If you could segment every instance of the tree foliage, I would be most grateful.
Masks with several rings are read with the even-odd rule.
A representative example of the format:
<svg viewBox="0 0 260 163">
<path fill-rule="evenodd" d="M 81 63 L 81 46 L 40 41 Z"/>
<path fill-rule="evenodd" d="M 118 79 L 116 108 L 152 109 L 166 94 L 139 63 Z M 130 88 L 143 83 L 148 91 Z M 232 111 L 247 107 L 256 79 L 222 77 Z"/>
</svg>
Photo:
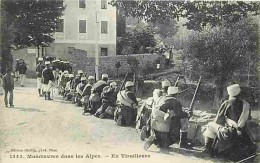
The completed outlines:
<svg viewBox="0 0 260 163">
<path fill-rule="evenodd" d="M 37 47 L 51 43 L 54 40 L 52 36 L 57 28 L 57 19 L 62 16 L 62 12 L 63 12 L 65 8 L 63 5 L 63 0 L 5 0 L 2 4 L 4 9 L 7 13 L 7 19 L 11 20 L 12 24 L 7 24 L 7 26 L 12 25 L 16 30 L 14 33 L 14 38 L 11 43 L 17 47 L 17 48 L 21 48 L 31 46 L 35 46 Z"/>
<path fill-rule="evenodd" d="M 117 55 L 121 55 L 136 54 L 143 53 L 147 51 L 146 48 L 149 47 L 155 47 L 156 43 L 153 33 L 149 28 L 136 28 L 131 32 L 127 32 L 124 36 L 124 37 L 118 39 L 117 42 Z"/>
<path fill-rule="evenodd" d="M 210 25 L 213 27 L 221 25 L 229 26 L 231 24 L 235 23 L 249 15 L 255 15 L 259 14 L 259 2 L 228 1 L 196 1 L 192 2 L 188 1 L 172 1 L 142 0 L 131 0 L 127 1 L 121 0 L 112 0 L 111 4 L 117 7 L 117 8 L 123 15 L 128 16 L 132 16 L 136 18 L 143 19 L 149 22 L 154 22 L 158 21 L 164 23 L 169 22 L 170 19 L 179 19 L 181 16 L 188 19 L 187 25 L 188 29 L 201 30 L 204 26 Z"/>
<path fill-rule="evenodd" d="M 244 19 L 232 25 L 232 28 L 228 28 L 223 26 L 212 28 L 206 29 L 200 32 L 196 32 L 192 33 L 188 39 L 187 46 L 187 53 L 190 54 L 186 57 L 193 63 L 193 67 L 197 67 L 200 65 L 205 76 L 209 78 L 220 78 L 223 82 L 220 82 L 222 85 L 226 78 L 232 77 L 233 73 L 237 70 L 246 68 L 247 64 L 249 60 L 256 61 L 259 59 L 257 53 L 259 42 L 257 35 L 258 31 L 258 26 L 257 22 L 250 19 Z"/>
</svg>

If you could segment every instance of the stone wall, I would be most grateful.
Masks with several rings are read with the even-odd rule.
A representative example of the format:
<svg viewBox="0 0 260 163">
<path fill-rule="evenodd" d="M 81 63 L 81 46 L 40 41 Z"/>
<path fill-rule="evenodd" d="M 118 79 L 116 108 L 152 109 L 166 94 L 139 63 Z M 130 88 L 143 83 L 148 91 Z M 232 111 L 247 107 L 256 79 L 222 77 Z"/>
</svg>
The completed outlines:
<svg viewBox="0 0 260 163">
<path fill-rule="evenodd" d="M 96 58 L 91 55 L 76 51 L 72 53 L 65 52 L 63 51 L 62 50 L 60 54 L 55 55 L 48 50 L 46 48 L 47 56 L 52 56 L 57 58 L 64 59 L 70 61 L 72 68 L 73 66 L 73 71 L 77 71 L 77 70 L 81 69 L 89 75 L 94 75 L 95 73 L 95 59 Z M 118 59 L 121 63 L 121 67 L 119 69 L 119 75 L 125 74 L 126 73 L 130 71 L 129 67 L 127 63 L 127 59 L 126 56 L 119 56 L 113 55 L 111 56 L 100 56 L 99 61 L 99 75 L 100 77 L 102 73 L 107 73 L 108 75 L 112 77 L 117 75 L 117 69 L 115 68 L 115 64 Z M 12 53 L 14 60 L 18 58 L 21 58 L 25 60 L 28 69 L 27 74 L 28 77 L 35 77 L 36 59 L 36 54 L 28 54 L 27 49 L 26 47 L 25 49 L 21 49 L 13 51 Z M 151 66 L 151 65 L 155 67 L 155 62 L 158 58 L 159 56 L 155 54 L 134 54 L 130 56 L 132 56 L 138 59 L 139 63 L 139 69 L 143 69 L 147 67 L 148 65 Z M 69 50 L 67 49 L 62 49 L 67 51 Z M 15 68 L 15 61 L 13 65 Z"/>
<path fill-rule="evenodd" d="M 116 76 L 117 74 L 117 70 L 115 66 L 116 61 L 119 60 L 121 64 L 121 66 L 119 69 L 118 73 L 121 75 L 126 73 L 130 71 L 129 67 L 127 63 L 127 60 L 125 56 L 101 56 L 99 62 L 99 75 L 101 76 L 102 73 L 106 73 L 110 76 Z M 74 71 L 75 70 L 81 69 L 89 75 L 94 75 L 95 73 L 95 57 L 91 57 L 75 55 L 75 56 L 70 58 L 70 61 Z M 139 63 L 139 69 L 143 69 L 149 64 L 154 64 L 158 57 L 158 55 L 154 54 L 138 54 L 134 55 L 130 55 L 138 59 Z"/>
</svg>

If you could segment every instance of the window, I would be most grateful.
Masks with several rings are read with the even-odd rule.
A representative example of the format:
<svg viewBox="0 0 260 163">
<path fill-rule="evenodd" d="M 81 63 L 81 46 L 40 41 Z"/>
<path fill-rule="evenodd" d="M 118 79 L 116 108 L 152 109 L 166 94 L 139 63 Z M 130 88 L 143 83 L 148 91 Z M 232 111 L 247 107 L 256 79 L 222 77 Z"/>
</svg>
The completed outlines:
<svg viewBox="0 0 260 163">
<path fill-rule="evenodd" d="M 57 22 L 57 27 L 56 32 L 64 32 L 64 19 L 58 19 Z"/>
<path fill-rule="evenodd" d="M 101 56 L 107 56 L 108 54 L 108 48 L 101 48 Z"/>
<path fill-rule="evenodd" d="M 85 0 L 79 0 L 79 8 L 85 8 L 86 6 Z"/>
<path fill-rule="evenodd" d="M 101 34 L 108 34 L 108 22 L 106 21 L 101 21 Z"/>
<path fill-rule="evenodd" d="M 107 0 L 101 0 L 101 9 L 107 9 Z"/>
<path fill-rule="evenodd" d="M 79 20 L 79 33 L 86 33 L 86 20 Z"/>
</svg>

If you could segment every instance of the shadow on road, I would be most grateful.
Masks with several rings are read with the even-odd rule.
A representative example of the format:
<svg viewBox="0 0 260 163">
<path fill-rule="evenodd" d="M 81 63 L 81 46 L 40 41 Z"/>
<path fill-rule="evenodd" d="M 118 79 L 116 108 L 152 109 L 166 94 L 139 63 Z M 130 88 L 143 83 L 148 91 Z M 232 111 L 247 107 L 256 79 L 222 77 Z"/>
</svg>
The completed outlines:
<svg viewBox="0 0 260 163">
<path fill-rule="evenodd" d="M 164 154 L 169 155 L 180 154 L 184 156 L 190 157 L 192 156 L 197 158 L 206 160 L 209 161 L 207 160 L 212 160 L 213 162 L 218 161 L 220 161 L 220 159 L 210 158 L 212 157 L 207 156 L 204 154 L 203 154 L 201 150 L 195 149 L 191 150 L 185 149 L 174 147 L 170 147 L 166 149 L 161 149 L 158 151 L 152 150 L 148 150 L 148 152 Z M 224 161 L 227 162 L 227 160 Z"/>
<path fill-rule="evenodd" d="M 44 112 L 46 111 L 38 110 L 40 109 L 30 108 L 16 107 L 14 108 L 20 110 L 18 111 L 31 112 Z"/>
</svg>

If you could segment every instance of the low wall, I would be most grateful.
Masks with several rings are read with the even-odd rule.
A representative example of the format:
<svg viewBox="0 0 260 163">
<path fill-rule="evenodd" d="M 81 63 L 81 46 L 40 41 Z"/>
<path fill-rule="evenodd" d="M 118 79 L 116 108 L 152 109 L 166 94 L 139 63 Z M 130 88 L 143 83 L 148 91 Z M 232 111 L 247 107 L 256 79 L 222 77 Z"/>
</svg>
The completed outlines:
<svg viewBox="0 0 260 163">
<path fill-rule="evenodd" d="M 127 58 L 124 56 L 101 56 L 99 61 L 99 75 L 100 77 L 102 73 L 106 73 L 110 76 L 116 76 L 117 74 L 117 70 L 115 66 L 117 60 L 119 60 L 121 65 L 121 66 L 118 70 L 119 75 L 125 74 L 126 73 L 130 71 L 129 67 L 127 63 Z M 75 70 L 81 69 L 89 75 L 94 75 L 95 73 L 95 57 L 82 57 L 76 58 L 78 57 L 72 57 L 70 61 L 73 68 Z M 143 69 L 147 67 L 148 64 L 154 64 L 158 57 L 158 55 L 154 54 L 138 54 L 134 55 L 130 55 L 138 59 L 139 63 L 139 69 Z"/>
<path fill-rule="evenodd" d="M 58 58 L 69 60 L 74 71 L 81 69 L 89 75 L 94 75 L 95 73 L 95 57 L 94 57 L 90 55 L 84 55 L 84 53 L 71 53 L 73 54 L 56 55 L 58 56 L 53 55 L 49 55 Z M 99 75 L 100 77 L 102 73 L 107 73 L 110 77 L 118 75 L 117 74 L 117 69 L 115 68 L 115 64 L 118 59 L 121 63 L 121 67 L 119 69 L 119 75 L 125 74 L 126 73 L 130 71 L 129 67 L 127 63 L 127 59 L 126 56 L 113 55 L 111 56 L 100 56 L 99 61 Z M 12 53 L 14 60 L 20 58 L 24 59 L 27 65 L 28 70 L 27 72 L 27 76 L 30 77 L 35 77 L 36 61 L 36 55 L 34 54 L 28 54 L 27 49 L 26 47 L 25 49 L 21 49 L 13 51 Z M 130 56 L 132 56 L 138 59 L 139 63 L 139 69 L 143 69 L 151 65 L 155 67 L 155 61 L 160 57 L 156 54 L 134 54 Z M 13 65 L 15 68 L 15 61 Z"/>
</svg>

